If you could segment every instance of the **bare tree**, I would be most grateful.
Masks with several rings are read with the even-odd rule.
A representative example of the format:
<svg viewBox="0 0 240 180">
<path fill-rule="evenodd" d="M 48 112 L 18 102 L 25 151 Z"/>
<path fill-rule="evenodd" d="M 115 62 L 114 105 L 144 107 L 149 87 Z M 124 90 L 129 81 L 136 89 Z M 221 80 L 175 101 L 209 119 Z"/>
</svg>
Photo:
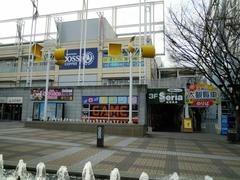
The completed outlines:
<svg viewBox="0 0 240 180">
<path fill-rule="evenodd" d="M 199 1 L 191 0 L 192 6 L 191 11 L 182 8 L 180 15 L 169 8 L 169 12 L 172 25 L 171 31 L 166 32 L 166 36 L 168 41 L 170 56 L 179 64 L 186 66 L 194 66 L 229 99 L 234 108 L 236 117 L 236 128 L 240 131 L 240 0 L 211 0 L 207 2 L 203 0 Z"/>
</svg>

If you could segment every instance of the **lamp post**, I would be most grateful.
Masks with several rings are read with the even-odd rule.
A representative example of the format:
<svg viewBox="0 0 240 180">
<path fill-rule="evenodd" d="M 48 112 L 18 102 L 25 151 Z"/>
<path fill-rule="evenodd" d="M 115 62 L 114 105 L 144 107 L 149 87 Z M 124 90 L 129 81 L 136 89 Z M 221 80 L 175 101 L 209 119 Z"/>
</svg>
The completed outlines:
<svg viewBox="0 0 240 180">
<path fill-rule="evenodd" d="M 131 124 L 133 123 L 132 120 L 132 88 L 133 84 L 132 71 L 132 52 L 129 52 L 129 122 L 127 123 Z"/>
<path fill-rule="evenodd" d="M 47 121 L 47 117 L 48 119 L 47 115 L 48 101 L 48 94 L 49 78 L 49 73 L 50 65 L 51 57 L 51 53 L 50 49 L 48 49 L 47 54 L 46 62 L 47 62 L 46 77 L 45 93 L 44 106 L 44 115 L 43 120 L 46 121 Z"/>
</svg>

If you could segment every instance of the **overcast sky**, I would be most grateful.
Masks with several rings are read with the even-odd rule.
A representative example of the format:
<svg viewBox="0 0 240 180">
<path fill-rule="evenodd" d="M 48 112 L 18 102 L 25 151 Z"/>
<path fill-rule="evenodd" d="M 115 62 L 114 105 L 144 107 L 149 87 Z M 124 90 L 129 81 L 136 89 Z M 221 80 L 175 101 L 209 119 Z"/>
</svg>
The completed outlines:
<svg viewBox="0 0 240 180">
<path fill-rule="evenodd" d="M 32 5 L 31 0 L 1 0 L 0 13 L 0 20 L 1 20 L 24 17 L 33 15 L 32 14 Z M 38 0 L 39 4 L 39 14 L 42 15 L 60 12 L 79 10 L 81 7 L 82 1 L 80 0 Z M 115 5 L 124 4 L 137 3 L 140 1 L 138 0 L 130 0 L 132 1 L 126 0 L 89 0 L 89 8 L 102 7 Z M 172 6 L 175 8 L 179 7 L 179 4 L 183 4 L 182 3 L 186 4 L 186 1 L 190 1 L 188 0 L 165 0 L 165 3 L 166 7 Z M 146 0 L 149 1 L 158 1 L 156 0 Z M 143 3 L 144 0 L 142 0 Z"/>
</svg>

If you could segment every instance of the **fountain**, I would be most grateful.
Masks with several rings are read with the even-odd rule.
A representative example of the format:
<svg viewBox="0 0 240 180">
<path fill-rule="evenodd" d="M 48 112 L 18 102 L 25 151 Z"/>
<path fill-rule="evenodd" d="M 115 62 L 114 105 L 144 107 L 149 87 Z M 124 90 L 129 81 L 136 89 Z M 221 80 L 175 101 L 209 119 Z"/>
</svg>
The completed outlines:
<svg viewBox="0 0 240 180">
<path fill-rule="evenodd" d="M 70 180 L 70 177 L 66 166 L 61 166 L 57 172 L 57 175 L 47 175 L 46 172 L 45 164 L 42 162 L 38 163 L 36 167 L 36 174 L 35 179 L 33 175 L 27 172 L 26 165 L 23 160 L 19 160 L 18 164 L 14 172 L 7 170 L 7 171 L 3 169 L 3 157 L 1 153 L 0 155 L 0 180 L 45 180 L 49 179 L 54 180 Z M 82 180 L 95 180 L 95 177 L 93 172 L 92 165 L 90 161 L 88 161 L 85 165 L 82 172 Z M 111 171 L 110 176 L 110 180 L 119 180 L 121 179 L 119 171 L 116 167 Z M 178 180 L 183 178 L 181 176 L 180 178 L 176 172 L 175 171 L 174 173 L 167 177 L 162 178 L 158 179 L 167 180 Z M 149 177 L 147 173 L 143 172 L 142 172 L 139 178 L 139 180 L 149 180 Z M 213 180 L 213 178 L 207 175 L 204 178 L 204 180 Z"/>
<path fill-rule="evenodd" d="M 213 180 L 213 178 L 207 175 L 204 177 L 204 180 Z"/>
<path fill-rule="evenodd" d="M 177 173 L 175 172 L 171 175 L 170 176 L 169 180 L 179 180 L 179 177 Z"/>
<path fill-rule="evenodd" d="M 115 168 L 111 171 L 110 176 L 110 180 L 120 180 L 120 174 L 118 169 L 116 168 Z"/>
<path fill-rule="evenodd" d="M 92 166 L 90 161 L 88 161 L 85 165 L 82 172 L 82 180 L 95 180 L 95 177 L 93 171 Z"/>
<path fill-rule="evenodd" d="M 41 162 L 37 164 L 36 169 L 36 178 L 34 179 L 39 180 L 46 180 L 46 171 L 45 164 L 42 162 Z"/>
<path fill-rule="evenodd" d="M 65 166 L 61 166 L 57 172 L 57 180 L 70 180 L 69 173 L 68 175 L 67 167 Z"/>
<path fill-rule="evenodd" d="M 15 171 L 15 177 L 20 177 L 21 179 L 26 178 L 28 174 L 27 171 L 26 167 L 26 163 L 24 163 L 24 162 L 22 159 L 20 160 L 19 161 Z"/>
<path fill-rule="evenodd" d="M 0 178 L 3 177 L 3 157 L 1 153 L 0 156 Z"/>
<path fill-rule="evenodd" d="M 139 180 L 149 180 L 149 177 L 147 173 L 143 172 L 142 173 L 140 176 Z"/>
</svg>

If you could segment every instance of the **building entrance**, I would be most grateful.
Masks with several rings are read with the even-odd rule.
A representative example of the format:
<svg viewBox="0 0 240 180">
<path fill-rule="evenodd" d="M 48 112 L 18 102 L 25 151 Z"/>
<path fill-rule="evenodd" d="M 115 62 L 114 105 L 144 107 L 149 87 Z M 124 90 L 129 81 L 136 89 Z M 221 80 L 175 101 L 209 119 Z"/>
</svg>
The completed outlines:
<svg viewBox="0 0 240 180">
<path fill-rule="evenodd" d="M 181 124 L 183 117 L 184 94 L 184 89 L 168 89 L 164 88 L 162 89 L 148 89 L 147 97 L 148 111 L 148 126 L 152 127 L 153 132 L 154 131 L 161 131 L 180 132 L 181 130 Z"/>
<path fill-rule="evenodd" d="M 22 111 L 22 104 L 0 104 L 0 120 L 12 120 L 21 121 Z"/>
<path fill-rule="evenodd" d="M 196 132 L 201 132 L 201 126 L 202 120 L 206 115 L 206 108 L 204 107 L 190 107 L 189 110 L 190 117 L 192 118 L 193 124 L 193 131 Z"/>
<path fill-rule="evenodd" d="M 181 127 L 182 117 L 183 108 L 181 105 L 173 104 L 156 104 L 150 106 L 151 116 L 151 126 L 153 131 L 160 131 L 175 132 L 179 132 L 181 131 Z"/>
</svg>

